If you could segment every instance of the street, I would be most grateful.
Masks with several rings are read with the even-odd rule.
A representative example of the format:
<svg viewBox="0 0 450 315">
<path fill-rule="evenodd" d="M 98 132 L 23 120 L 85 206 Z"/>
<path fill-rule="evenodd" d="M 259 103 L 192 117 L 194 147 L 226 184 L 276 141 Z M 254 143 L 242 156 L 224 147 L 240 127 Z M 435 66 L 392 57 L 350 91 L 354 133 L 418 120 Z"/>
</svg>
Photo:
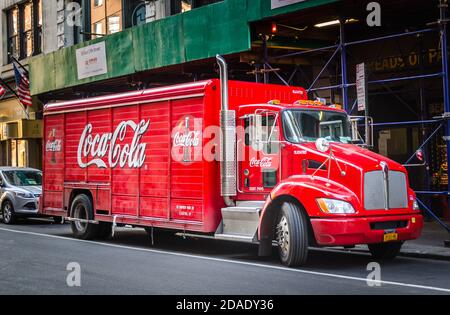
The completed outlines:
<svg viewBox="0 0 450 315">
<path fill-rule="evenodd" d="M 206 239 L 196 239 L 188 237 L 155 234 L 154 245 L 143 229 L 119 228 L 112 240 L 101 242 L 82 241 L 72 238 L 69 224 L 59 225 L 45 219 L 20 220 L 17 225 L 11 226 L 0 224 L 0 294 L 129 294 L 214 295 L 340 294 L 450 294 L 450 262 L 433 260 L 399 257 L 393 261 L 381 263 L 381 286 L 368 286 L 366 279 L 369 273 L 366 269 L 372 259 L 369 254 L 313 249 L 306 267 L 292 269 L 283 267 L 279 262 L 275 253 L 269 258 L 257 258 L 257 246 Z M 78 263 L 81 268 L 81 286 L 71 287 L 65 282 L 70 271 L 65 269 L 70 262 Z"/>
</svg>

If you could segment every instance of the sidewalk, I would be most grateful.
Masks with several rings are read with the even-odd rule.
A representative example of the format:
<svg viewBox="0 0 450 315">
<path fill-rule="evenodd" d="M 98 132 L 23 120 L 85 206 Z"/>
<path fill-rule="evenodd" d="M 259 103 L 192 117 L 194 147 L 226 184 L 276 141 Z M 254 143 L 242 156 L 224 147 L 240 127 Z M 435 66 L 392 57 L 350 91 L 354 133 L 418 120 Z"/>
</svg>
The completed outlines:
<svg viewBox="0 0 450 315">
<path fill-rule="evenodd" d="M 404 256 L 417 257 L 432 258 L 437 259 L 450 260 L 450 247 L 444 247 L 444 240 L 450 240 L 450 233 L 448 232 L 440 225 L 434 221 L 432 222 L 425 222 L 424 229 L 420 238 L 416 240 L 406 242 L 403 246 L 400 255 Z M 449 226 L 450 223 L 446 222 Z"/>
</svg>

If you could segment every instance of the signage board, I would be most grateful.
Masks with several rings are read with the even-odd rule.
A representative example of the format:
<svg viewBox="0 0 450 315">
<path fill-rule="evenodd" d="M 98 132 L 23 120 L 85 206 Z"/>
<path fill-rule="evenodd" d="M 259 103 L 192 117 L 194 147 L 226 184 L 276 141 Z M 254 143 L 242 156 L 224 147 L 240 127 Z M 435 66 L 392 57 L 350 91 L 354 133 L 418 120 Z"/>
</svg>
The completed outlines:
<svg viewBox="0 0 450 315">
<path fill-rule="evenodd" d="M 306 0 L 271 0 L 271 9 L 275 9 L 286 6 L 293 4 L 308 1 Z"/>
<path fill-rule="evenodd" d="M 103 40 L 102 42 L 84 47 L 76 50 L 76 55 L 77 67 L 78 79 L 80 80 L 99 75 L 106 74 L 108 71 L 107 67 L 106 52 L 105 42 Z"/>
<path fill-rule="evenodd" d="M 356 65 L 356 83 L 357 95 L 358 111 L 365 111 L 367 107 L 368 99 L 368 93 L 367 74 L 366 65 L 363 63 L 361 63 Z"/>
</svg>

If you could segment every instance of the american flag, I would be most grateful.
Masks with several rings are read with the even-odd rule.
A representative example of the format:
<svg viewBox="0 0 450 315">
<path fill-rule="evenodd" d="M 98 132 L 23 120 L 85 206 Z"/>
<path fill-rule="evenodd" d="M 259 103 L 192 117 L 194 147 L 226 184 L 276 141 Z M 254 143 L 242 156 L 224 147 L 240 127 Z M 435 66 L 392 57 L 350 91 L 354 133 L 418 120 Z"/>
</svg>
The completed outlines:
<svg viewBox="0 0 450 315">
<path fill-rule="evenodd" d="M 6 91 L 2 85 L 0 83 L 0 99 L 5 95 Z"/>
<path fill-rule="evenodd" d="M 32 99 L 30 93 L 29 81 L 26 74 L 25 74 L 23 70 L 18 67 L 15 62 L 13 64 L 14 70 L 17 89 L 17 92 L 19 99 L 23 105 L 32 107 Z"/>
</svg>

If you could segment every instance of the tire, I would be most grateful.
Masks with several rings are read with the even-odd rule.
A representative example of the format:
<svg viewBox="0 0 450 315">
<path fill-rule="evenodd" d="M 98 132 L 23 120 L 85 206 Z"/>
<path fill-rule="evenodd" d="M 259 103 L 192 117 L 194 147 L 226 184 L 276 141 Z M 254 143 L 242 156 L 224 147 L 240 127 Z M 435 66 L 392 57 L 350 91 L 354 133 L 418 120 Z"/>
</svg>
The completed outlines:
<svg viewBox="0 0 450 315">
<path fill-rule="evenodd" d="M 94 220 L 92 203 L 90 199 L 87 195 L 83 194 L 78 194 L 74 199 L 71 205 L 71 209 L 70 213 L 72 218 Z M 90 223 L 84 223 L 77 221 L 71 221 L 71 226 L 72 232 L 75 238 L 86 240 L 90 240 L 94 239 L 97 235 L 99 229 L 99 225 L 94 224 Z"/>
<path fill-rule="evenodd" d="M 11 225 L 16 223 L 17 219 L 17 218 L 14 212 L 14 208 L 11 202 L 12 201 L 7 200 L 3 203 L 2 208 L 2 212 L 3 222 L 6 224 Z"/>
<path fill-rule="evenodd" d="M 281 206 L 281 210 L 279 214 L 275 230 L 276 239 L 278 244 L 278 252 L 282 264 L 291 267 L 300 266 L 306 263 L 308 256 L 309 235 L 308 228 L 308 221 L 304 212 L 296 205 L 287 201 Z"/>
<path fill-rule="evenodd" d="M 98 226 L 97 238 L 101 240 L 106 240 L 112 237 L 112 223 L 106 222 L 100 222 Z"/>
<path fill-rule="evenodd" d="M 383 259 L 387 260 L 390 259 L 394 259 L 399 253 L 403 244 L 403 242 L 393 242 L 391 243 L 387 243 L 369 244 L 368 246 L 372 256 L 377 259 Z"/>
<path fill-rule="evenodd" d="M 63 217 L 55 216 L 53 218 L 54 223 L 57 224 L 62 224 L 64 220 L 63 221 Z"/>
</svg>

